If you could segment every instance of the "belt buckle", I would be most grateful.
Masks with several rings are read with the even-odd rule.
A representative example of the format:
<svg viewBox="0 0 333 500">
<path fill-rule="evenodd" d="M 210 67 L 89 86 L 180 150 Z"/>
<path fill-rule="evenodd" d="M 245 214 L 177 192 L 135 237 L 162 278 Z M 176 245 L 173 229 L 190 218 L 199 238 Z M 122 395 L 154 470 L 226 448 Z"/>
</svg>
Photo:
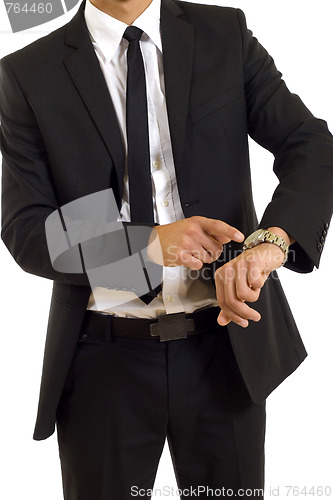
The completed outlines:
<svg viewBox="0 0 333 500">
<path fill-rule="evenodd" d="M 195 323 L 193 318 L 187 319 L 184 311 L 179 313 L 159 316 L 158 318 L 158 322 L 150 325 L 150 335 L 153 337 L 160 337 L 161 342 L 173 340 L 183 339 L 187 338 L 188 332 L 195 330 Z"/>
</svg>

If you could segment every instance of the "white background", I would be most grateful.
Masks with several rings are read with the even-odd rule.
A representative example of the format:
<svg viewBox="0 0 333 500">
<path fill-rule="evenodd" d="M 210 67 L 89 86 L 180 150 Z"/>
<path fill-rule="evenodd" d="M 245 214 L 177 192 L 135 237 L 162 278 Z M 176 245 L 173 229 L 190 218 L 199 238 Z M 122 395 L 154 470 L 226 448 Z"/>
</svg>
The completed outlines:
<svg viewBox="0 0 333 500">
<path fill-rule="evenodd" d="M 319 270 L 307 275 L 300 275 L 284 269 L 280 270 L 280 276 L 309 355 L 300 368 L 269 397 L 267 407 L 266 470 L 267 498 L 273 497 L 272 488 L 280 487 L 279 498 L 287 498 L 286 485 L 310 488 L 315 485 L 331 486 L 333 495 L 332 423 L 333 419 L 332 396 L 332 281 L 333 275 L 331 261 L 333 246 L 333 236 L 329 234 Z M 60 500 L 62 496 L 60 468 L 55 434 L 44 442 L 34 442 L 32 438 L 38 395 L 51 286 L 47 280 L 26 274 L 18 267 L 2 243 L 0 243 L 1 313 L 0 381 L 1 387 L 0 438 L 0 453 L 1 473 L 0 497 L 5 500 Z M 230 0 L 226 3 L 217 0 L 215 4 L 239 7 L 245 11 L 249 27 L 273 56 L 290 89 L 301 96 L 305 103 L 315 115 L 326 120 L 332 130 L 333 124 L 332 90 L 333 86 L 331 21 L 333 12 L 330 0 L 319 0 L 315 3 L 300 0 L 272 2 L 265 0 Z M 256 206 L 260 217 L 277 183 L 272 168 L 272 155 L 251 142 L 251 156 Z M 1 57 L 35 40 L 63 24 L 73 16 L 72 12 L 37 29 L 15 34 L 11 33 L 4 6 L 0 3 L 0 53 Z M 155 488 L 176 486 L 169 456 L 166 449 L 161 461 Z M 308 495 L 299 498 L 318 498 Z M 295 498 L 295 494 L 290 493 L 288 498 Z M 180 498 L 175 495 L 168 498 Z"/>
</svg>

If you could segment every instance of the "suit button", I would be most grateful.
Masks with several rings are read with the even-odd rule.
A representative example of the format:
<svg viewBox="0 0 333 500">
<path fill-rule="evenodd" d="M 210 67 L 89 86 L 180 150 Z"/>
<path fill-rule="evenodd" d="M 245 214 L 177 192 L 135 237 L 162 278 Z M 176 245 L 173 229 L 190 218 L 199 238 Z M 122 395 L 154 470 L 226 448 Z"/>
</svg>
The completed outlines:
<svg viewBox="0 0 333 500">
<path fill-rule="evenodd" d="M 85 332 L 84 334 L 81 335 L 78 340 L 79 343 L 85 342 L 87 340 L 88 336 Z"/>
<path fill-rule="evenodd" d="M 325 235 L 325 238 L 327 234 L 327 230 L 324 229 L 322 233 L 324 237 Z"/>
<path fill-rule="evenodd" d="M 325 241 L 325 237 L 323 236 L 321 236 L 320 241 L 323 245 Z"/>
<path fill-rule="evenodd" d="M 320 253 L 321 253 L 323 249 L 323 245 L 320 243 L 318 243 L 317 248 Z"/>
<path fill-rule="evenodd" d="M 327 223 L 325 223 L 324 228 L 327 232 L 328 227 L 329 229 L 329 224 Z"/>
</svg>

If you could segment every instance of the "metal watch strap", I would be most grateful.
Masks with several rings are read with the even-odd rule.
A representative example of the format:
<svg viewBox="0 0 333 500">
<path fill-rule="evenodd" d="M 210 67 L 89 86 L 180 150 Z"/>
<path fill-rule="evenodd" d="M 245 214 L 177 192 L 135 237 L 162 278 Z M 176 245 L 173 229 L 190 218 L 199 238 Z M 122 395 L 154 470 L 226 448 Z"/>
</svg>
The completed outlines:
<svg viewBox="0 0 333 500">
<path fill-rule="evenodd" d="M 275 244 L 279 246 L 285 253 L 288 252 L 289 247 L 288 246 L 287 242 L 281 237 L 273 233 L 268 230 L 266 230 L 264 236 L 264 242 L 267 242 Z"/>
<path fill-rule="evenodd" d="M 260 229 L 251 234 L 244 242 L 243 250 L 250 249 L 248 248 L 253 248 L 258 245 L 262 243 L 270 243 L 279 246 L 285 255 L 284 259 L 281 265 L 282 267 L 287 260 L 288 256 L 289 247 L 286 241 L 281 237 L 277 235 L 266 229 Z"/>
</svg>

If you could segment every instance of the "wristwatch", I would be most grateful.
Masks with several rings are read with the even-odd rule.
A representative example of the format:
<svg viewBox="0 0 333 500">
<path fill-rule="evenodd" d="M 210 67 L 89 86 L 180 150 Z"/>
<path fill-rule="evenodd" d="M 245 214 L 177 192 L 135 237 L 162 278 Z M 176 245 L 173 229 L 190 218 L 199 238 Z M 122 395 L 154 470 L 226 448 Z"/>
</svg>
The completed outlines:
<svg viewBox="0 0 333 500">
<path fill-rule="evenodd" d="M 289 247 L 286 241 L 281 237 L 277 235 L 266 229 L 258 229 L 247 237 L 244 243 L 243 247 L 243 251 L 254 247 L 262 243 L 271 243 L 276 245 L 280 247 L 283 252 L 284 252 L 285 256 L 281 266 L 283 266 L 287 260 L 288 256 Z"/>
</svg>

